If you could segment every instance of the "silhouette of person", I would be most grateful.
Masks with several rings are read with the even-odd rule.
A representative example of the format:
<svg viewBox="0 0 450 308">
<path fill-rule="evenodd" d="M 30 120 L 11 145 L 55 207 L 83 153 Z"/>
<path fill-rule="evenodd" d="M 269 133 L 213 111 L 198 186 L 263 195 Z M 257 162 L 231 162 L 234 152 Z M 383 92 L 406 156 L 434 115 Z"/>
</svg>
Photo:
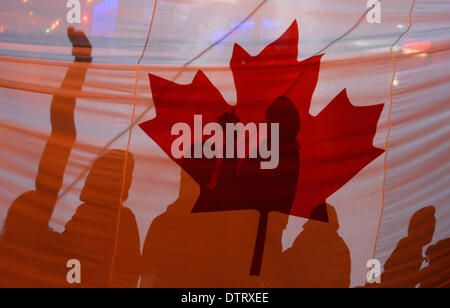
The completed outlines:
<svg viewBox="0 0 450 308">
<path fill-rule="evenodd" d="M 183 169 L 196 179 L 197 179 L 200 186 L 201 192 L 193 210 L 193 213 L 215 211 L 222 211 L 230 209 L 230 204 L 233 204 L 236 199 L 236 179 L 238 175 L 240 160 L 236 155 L 232 159 L 227 157 L 209 159 L 205 158 L 199 159 L 183 159 Z M 239 118 L 236 115 L 234 109 L 232 113 L 225 113 L 219 117 L 218 122 L 223 131 L 223 152 L 225 156 L 227 145 L 227 135 L 226 124 L 235 124 L 239 122 Z M 237 134 L 235 132 L 235 143 Z M 236 153 L 236 146 L 234 148 Z"/>
<path fill-rule="evenodd" d="M 229 189 L 236 189 L 236 173 L 240 159 L 204 159 L 184 159 L 182 165 L 179 197 L 173 204 L 169 206 L 166 212 L 155 219 L 150 227 L 144 244 L 143 257 L 144 271 L 141 282 L 141 287 L 204 287 L 260 287 L 259 279 L 248 276 L 252 253 L 251 247 L 255 237 L 254 233 L 257 226 L 255 222 L 256 213 L 249 211 L 225 212 L 227 202 L 233 197 L 227 195 L 234 193 Z M 234 113 L 226 113 L 219 118 L 219 123 L 224 129 L 226 123 L 236 123 L 238 120 Z M 207 213 L 192 213 L 194 206 L 209 208 L 212 204 L 215 210 Z"/>
<path fill-rule="evenodd" d="M 450 238 L 447 238 L 428 248 L 426 252 L 428 266 L 422 270 L 421 277 L 421 283 L 420 288 L 450 288 Z"/>
<path fill-rule="evenodd" d="M 196 183 L 185 170 L 181 171 L 180 193 L 178 199 L 168 207 L 167 211 L 155 219 L 150 226 L 143 250 L 143 273 L 141 281 L 141 288 L 153 288 L 174 287 L 185 288 L 260 287 L 259 278 L 249 277 L 248 275 L 252 254 L 252 247 L 257 226 L 256 213 L 251 211 L 200 213 L 191 213 L 200 193 L 199 185 L 208 185 L 215 165 L 211 162 L 212 166 L 196 171 L 204 173 L 200 183 Z M 191 164 L 195 160 L 188 160 L 185 162 Z"/>
<path fill-rule="evenodd" d="M 266 240 L 271 244 L 271 252 L 265 257 L 266 263 L 274 265 L 267 268 L 265 273 L 266 285 L 278 284 L 280 273 L 280 258 L 282 233 L 287 224 L 290 211 L 295 198 L 299 173 L 300 149 L 297 139 L 300 129 L 300 117 L 297 109 L 290 99 L 286 97 L 277 97 L 267 110 L 265 122 L 270 127 L 274 124 L 279 124 L 279 165 L 273 170 L 261 170 L 262 159 L 244 159 L 230 158 L 218 159 L 209 181 L 207 185 L 201 184 L 201 192 L 200 197 L 195 206 L 193 212 L 197 213 L 201 212 L 242 210 L 255 209 L 260 212 L 260 219 L 251 270 L 251 275 L 260 276 Z M 234 112 L 225 114 L 218 119 L 225 132 L 226 123 L 238 123 L 239 119 Z M 266 239 L 270 211 L 283 213 L 283 215 L 272 215 L 274 220 L 271 224 L 270 236 Z M 272 144 L 271 130 L 265 143 Z M 188 167 L 184 169 L 192 174 L 194 168 Z M 235 152 L 237 147 L 235 142 Z"/>
<path fill-rule="evenodd" d="M 274 170 L 267 170 L 261 169 L 261 159 L 247 159 L 243 162 L 239 176 L 239 187 L 242 187 L 240 197 L 243 198 L 244 208 L 254 208 L 260 212 L 260 219 L 251 270 L 251 275 L 259 275 L 261 270 L 266 242 L 267 228 L 270 212 L 278 212 L 285 215 L 277 215 L 277 229 L 270 228 L 271 245 L 277 245 L 277 248 L 271 246 L 271 250 L 277 253 L 265 256 L 266 263 L 276 265 L 277 269 L 271 268 L 275 270 L 274 274 L 279 275 L 281 270 L 280 265 L 281 241 L 282 233 L 288 222 L 288 216 L 295 199 L 300 169 L 300 148 L 297 139 L 301 126 L 298 110 L 288 97 L 278 97 L 266 111 L 266 121 L 270 128 L 272 124 L 279 124 L 279 165 Z M 265 142 L 272 145 L 271 129 Z M 273 276 L 266 273 L 266 277 Z"/>
<path fill-rule="evenodd" d="M 260 210 L 267 218 L 259 229 L 267 229 L 269 211 L 289 212 L 293 202 L 297 183 L 299 163 L 299 148 L 296 138 L 300 128 L 300 122 L 297 110 L 289 99 L 280 96 L 267 111 L 267 123 L 280 123 L 280 163 L 277 169 L 268 171 L 261 171 L 259 159 L 241 161 L 227 158 L 221 160 L 187 159 L 183 160 L 179 199 L 167 208 L 167 212 L 155 219 L 150 228 L 145 242 L 143 254 L 144 272 L 141 287 L 260 287 L 266 284 L 258 277 L 249 275 L 255 244 L 256 231 L 258 227 L 255 209 Z M 288 215 L 279 213 L 270 225 L 271 229 L 267 241 L 274 244 L 265 259 L 268 265 L 265 271 L 266 280 L 272 285 L 275 276 L 280 277 L 281 237 L 288 220 Z M 266 235 L 265 230 L 256 242 L 256 270 L 259 275 Z M 219 123 L 223 126 L 227 123 L 235 123 L 240 121 L 233 112 L 219 117 Z M 200 182 L 195 183 L 188 173 Z"/>
<path fill-rule="evenodd" d="M 123 207 L 122 203 L 127 200 L 129 191 L 132 181 L 132 175 L 134 167 L 134 160 L 133 155 L 122 150 L 111 150 L 96 160 L 93 165 L 80 196 L 80 200 L 85 203 L 80 206 L 72 219 L 67 224 L 61 239 L 65 248 L 66 260 L 75 259 L 80 261 L 82 268 L 82 282 L 79 287 L 116 287 L 137 288 L 141 271 L 140 250 L 140 243 L 138 229 L 135 217 L 129 208 Z"/>
<path fill-rule="evenodd" d="M 55 277 L 49 274 L 58 257 L 51 252 L 54 247 L 56 234 L 50 231 L 48 226 L 62 185 L 65 170 L 71 151 L 76 139 L 76 132 L 74 120 L 76 97 L 67 95 L 56 95 L 52 98 L 50 113 L 52 130 L 41 158 L 35 183 L 35 190 L 20 195 L 10 206 L 2 233 L 0 272 L 0 285 L 8 287 L 38 287 L 55 285 Z M 72 28 L 68 28 L 67 34 L 73 46 L 72 53 L 75 57 L 74 63 L 70 66 L 60 87 L 61 92 L 80 92 L 83 86 L 88 68 L 91 61 L 92 46 L 84 33 L 76 31 Z"/>
<path fill-rule="evenodd" d="M 426 260 L 423 256 L 423 248 L 431 242 L 433 238 L 436 224 L 435 211 L 435 207 L 431 206 L 422 209 L 416 212 L 411 219 L 408 230 L 408 236 L 400 241 L 391 256 L 386 262 L 384 266 L 384 271 L 381 277 L 382 283 L 377 287 L 390 288 L 415 288 L 420 282 L 422 263 Z"/>
<path fill-rule="evenodd" d="M 316 215 L 322 215 L 322 205 L 314 210 L 309 221 L 304 225 L 302 233 L 296 239 L 292 247 L 287 250 L 283 253 L 283 275 L 289 287 L 302 288 L 350 288 L 351 262 L 350 252 L 345 242 L 338 234 L 339 224 L 338 217 L 335 209 L 330 205 L 326 205 L 329 219 L 329 223 L 313 220 Z"/>
</svg>

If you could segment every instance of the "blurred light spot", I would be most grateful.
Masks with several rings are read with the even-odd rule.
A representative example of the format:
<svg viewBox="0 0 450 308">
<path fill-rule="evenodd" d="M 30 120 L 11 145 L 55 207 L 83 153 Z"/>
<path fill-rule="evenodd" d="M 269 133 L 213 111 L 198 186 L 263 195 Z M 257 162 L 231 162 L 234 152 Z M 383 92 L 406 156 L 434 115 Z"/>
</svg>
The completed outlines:
<svg viewBox="0 0 450 308">
<path fill-rule="evenodd" d="M 423 41 L 425 42 L 421 42 L 407 43 L 403 45 L 403 52 L 404 54 L 408 54 L 419 53 L 419 55 L 423 54 L 424 53 L 426 54 L 427 51 L 431 49 L 431 42 L 427 41 Z"/>
<path fill-rule="evenodd" d="M 50 26 L 50 30 L 52 31 L 56 29 L 59 25 L 60 24 L 60 20 L 59 19 L 57 20 Z"/>
</svg>

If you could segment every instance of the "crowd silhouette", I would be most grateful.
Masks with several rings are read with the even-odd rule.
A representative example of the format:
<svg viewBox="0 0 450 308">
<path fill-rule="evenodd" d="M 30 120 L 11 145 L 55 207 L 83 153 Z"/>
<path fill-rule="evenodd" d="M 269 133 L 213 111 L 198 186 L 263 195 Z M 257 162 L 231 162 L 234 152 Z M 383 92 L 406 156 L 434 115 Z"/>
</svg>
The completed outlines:
<svg viewBox="0 0 450 308">
<path fill-rule="evenodd" d="M 434 234 L 436 221 L 434 207 L 427 207 L 416 212 L 411 219 L 408 230 L 408 236 L 400 240 L 396 248 L 390 257 L 386 262 L 384 266 L 384 271 L 381 278 L 384 287 L 394 287 L 415 288 L 420 282 L 421 267 L 425 259 L 423 256 L 423 248 L 427 245 L 431 243 Z"/>
<path fill-rule="evenodd" d="M 121 205 L 127 198 L 132 179 L 134 160 L 132 154 L 121 150 L 112 150 L 98 158 L 93 165 L 79 199 L 84 203 L 78 209 L 74 217 L 67 224 L 62 234 L 52 231 L 49 225 L 63 181 L 65 171 L 71 152 L 76 140 L 76 131 L 74 117 L 76 102 L 75 94 L 81 92 L 92 57 L 92 46 L 84 33 L 69 27 L 67 34 L 72 44 L 72 55 L 76 58 L 68 70 L 60 88 L 62 94 L 52 97 L 50 112 L 52 129 L 41 158 L 36 179 L 35 190 L 20 195 L 10 206 L 2 233 L 0 244 L 0 287 L 56 287 L 69 286 L 66 280 L 67 260 L 78 259 L 84 267 L 81 287 L 137 287 L 140 274 L 140 253 L 139 236 L 135 218 L 131 211 Z"/>
<path fill-rule="evenodd" d="M 449 279 L 450 275 L 450 238 L 439 241 L 438 243 L 429 247 L 426 251 L 426 261 L 428 262 L 428 266 L 424 268 L 421 272 L 421 281 L 420 288 L 450 288 L 450 283 Z"/>
<path fill-rule="evenodd" d="M 381 284 L 367 284 L 366 287 L 373 288 L 417 288 L 448 287 L 450 284 L 448 277 L 450 277 L 450 244 L 449 239 L 442 240 L 435 245 L 428 247 L 424 256 L 423 252 L 424 248 L 432 242 L 435 233 L 436 219 L 435 215 L 436 211 L 435 206 L 429 206 L 419 210 L 411 217 L 408 229 L 408 235 L 404 238 L 400 240 L 395 249 L 384 265 L 384 271 L 381 276 Z"/>
<path fill-rule="evenodd" d="M 24 193 L 13 202 L 9 209 L 1 239 L 1 273 L 3 277 L 0 283 L 9 286 L 30 286 L 55 285 L 56 281 L 46 274 L 54 268 L 53 264 L 57 261 L 58 257 L 51 252 L 49 258 L 42 258 L 48 251 L 55 252 L 56 234 L 49 229 L 48 225 L 58 198 L 58 194 L 62 186 L 65 169 L 73 146 L 76 140 L 76 131 L 74 117 L 76 98 L 70 95 L 54 95 L 51 103 L 50 116 L 52 130 L 41 158 L 35 183 L 35 190 Z M 92 60 L 91 53 L 92 47 L 84 33 L 78 32 L 69 27 L 67 34 L 73 46 L 72 53 L 76 61 L 70 66 L 60 87 L 62 93 L 73 92 L 80 92 L 84 83 L 89 64 Z"/>
<path fill-rule="evenodd" d="M 333 206 L 324 203 L 316 208 L 291 248 L 283 252 L 282 239 L 294 200 L 299 176 L 301 148 L 296 138 L 301 128 L 301 121 L 295 105 L 286 97 L 278 97 L 267 110 L 265 123 L 280 123 L 280 164 L 275 170 L 260 170 L 261 159 L 184 159 L 178 199 L 153 221 L 148 231 L 141 255 L 139 234 L 135 216 L 123 203 L 127 200 L 133 177 L 134 163 L 133 154 L 123 150 L 109 150 L 96 159 L 91 168 L 80 196 L 81 204 L 61 234 L 50 230 L 49 225 L 62 186 L 65 170 L 77 136 L 74 118 L 76 99 L 75 95 L 54 95 L 50 109 L 52 129 L 41 158 L 36 179 L 35 190 L 20 195 L 10 206 L 0 240 L 0 287 L 183 287 L 252 287 L 350 287 L 351 261 L 349 248 L 338 233 L 340 227 L 337 213 Z M 427 207 L 417 212 L 411 219 L 408 236 L 401 240 L 384 267 L 381 287 L 448 287 L 449 268 L 450 244 L 448 238 L 428 248 L 424 257 L 421 251 L 432 242 L 436 221 L 434 207 Z M 62 93 L 81 91 L 92 59 L 92 47 L 85 34 L 69 28 L 67 34 L 72 43 L 74 60 L 68 70 L 60 88 Z M 66 279 L 67 269 L 66 262 L 76 258 L 82 265 L 82 284 L 70 285 Z M 239 122 L 234 112 L 225 114 L 219 120 L 220 124 Z M 314 217 L 328 217 L 329 222 L 320 222 Z M 270 143 L 272 137 L 269 133 L 266 143 Z M 424 261 L 429 265 L 423 269 Z"/>
<path fill-rule="evenodd" d="M 257 214 L 251 211 L 241 212 L 223 212 L 190 214 L 200 192 L 199 186 L 185 171 L 181 171 L 180 194 L 178 200 L 168 207 L 167 211 L 153 221 L 144 244 L 143 257 L 143 272 L 141 287 L 234 287 L 238 286 L 247 287 L 256 287 L 260 286 L 258 278 L 248 279 L 248 272 L 253 251 L 251 247 L 254 241 L 257 224 Z"/>
</svg>

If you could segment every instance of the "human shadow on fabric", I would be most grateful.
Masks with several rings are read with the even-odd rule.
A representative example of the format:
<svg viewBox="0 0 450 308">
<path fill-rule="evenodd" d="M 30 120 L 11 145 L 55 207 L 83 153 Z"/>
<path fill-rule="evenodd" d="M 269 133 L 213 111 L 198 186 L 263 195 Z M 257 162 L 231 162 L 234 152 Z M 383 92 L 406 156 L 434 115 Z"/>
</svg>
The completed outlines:
<svg viewBox="0 0 450 308">
<path fill-rule="evenodd" d="M 288 97 L 277 97 L 266 111 L 266 117 L 261 121 L 271 127 L 278 125 L 280 132 L 276 135 L 271 135 L 273 130 L 269 129 L 267 138 L 259 145 L 259 149 L 264 148 L 277 147 L 277 166 L 273 169 L 262 169 L 262 163 L 267 160 L 260 158 L 248 158 L 244 159 L 228 158 L 217 160 L 211 179 L 207 185 L 201 185 L 201 194 L 193 209 L 193 213 L 248 210 L 257 210 L 260 214 L 251 266 L 249 270 L 251 276 L 259 276 L 261 272 L 270 213 L 283 213 L 287 217 L 291 211 L 295 199 L 300 169 L 300 148 L 297 139 L 301 126 L 299 113 L 296 107 Z M 225 114 L 218 119 L 227 135 L 229 131 L 224 126 L 229 123 L 234 124 L 240 122 L 237 114 Z M 184 168 L 190 175 L 195 174 L 196 170 L 191 163 Z M 246 147 L 249 152 L 253 150 L 249 143 Z M 246 141 L 249 142 L 250 136 L 246 135 Z M 236 137 L 226 139 L 237 140 Z M 238 148 L 235 143 L 234 148 Z"/>
<path fill-rule="evenodd" d="M 111 150 L 97 159 L 94 163 L 87 178 L 85 185 L 80 196 L 80 200 L 85 203 L 79 206 L 75 215 L 66 225 L 61 240 L 66 260 L 75 259 L 80 261 L 82 268 L 82 280 L 78 287 L 116 287 L 137 288 L 141 269 L 139 233 L 135 217 L 131 210 L 122 205 L 127 200 L 132 181 L 132 175 L 134 168 L 134 159 L 132 154 L 122 150 Z"/>
<path fill-rule="evenodd" d="M 183 170 L 181 172 L 180 191 L 178 199 L 168 207 L 166 212 L 155 219 L 150 226 L 143 250 L 143 274 L 140 287 L 147 288 L 160 288 L 175 287 L 184 288 L 259 287 L 260 283 L 257 278 L 250 278 L 248 274 L 257 224 L 257 213 L 252 211 L 222 212 L 191 214 L 192 209 L 200 193 L 199 185 Z M 201 170 L 206 173 L 206 169 Z"/>
<path fill-rule="evenodd" d="M 57 94 L 53 96 L 50 109 L 51 129 L 51 134 L 47 140 L 40 162 L 35 182 L 35 190 L 24 193 L 14 200 L 9 209 L 1 237 L 0 258 L 0 285 L 8 287 L 34 287 L 51 286 L 56 283 L 55 277 L 48 274 L 54 266 L 57 258 L 52 251 L 56 240 L 56 233 L 50 231 L 48 225 L 58 198 L 58 194 L 61 188 L 67 163 L 76 138 L 74 115 L 76 103 L 76 94 L 81 91 L 86 78 L 86 74 L 92 60 L 92 46 L 84 33 L 69 27 L 67 34 L 72 44 L 72 55 L 76 58 L 69 68 Z"/>
<path fill-rule="evenodd" d="M 282 258 L 283 270 L 283 277 L 286 282 L 286 287 L 303 288 L 350 288 L 351 260 L 350 251 L 343 239 L 338 233 L 340 227 L 336 210 L 330 205 L 326 205 L 329 219 L 329 223 L 326 223 L 314 220 L 314 215 L 321 215 L 324 205 L 315 210 L 312 214 L 312 219 L 305 223 L 302 233 L 296 239 L 292 247 L 285 251 Z"/>
<path fill-rule="evenodd" d="M 450 238 L 448 238 L 438 242 L 438 243 L 429 247 L 426 251 L 426 257 L 428 266 L 424 268 L 421 272 L 421 283 L 420 288 L 450 288 Z"/>
<path fill-rule="evenodd" d="M 397 246 L 387 261 L 384 266 L 384 271 L 381 276 L 381 284 L 375 285 L 371 285 L 368 287 L 395 288 L 415 288 L 420 284 L 422 272 L 421 269 L 422 265 L 426 259 L 423 254 L 424 247 L 431 243 L 435 231 L 436 219 L 435 215 L 436 211 L 434 206 L 429 206 L 417 211 L 412 217 L 409 224 L 407 237 L 400 240 Z"/>
<path fill-rule="evenodd" d="M 151 224 L 145 243 L 143 255 L 144 273 L 142 287 L 243 287 L 265 286 L 265 279 L 273 280 L 280 275 L 281 237 L 288 221 L 288 214 L 295 197 L 298 177 L 300 148 L 296 139 L 301 124 L 296 108 L 289 99 L 282 97 L 275 100 L 266 113 L 266 123 L 280 123 L 279 166 L 274 170 L 260 170 L 261 159 L 249 159 L 241 160 L 233 158 L 215 159 L 183 159 L 179 199 Z M 239 122 L 235 113 L 221 115 L 218 122 L 222 125 Z M 264 257 L 264 248 L 269 242 L 274 244 L 268 250 L 268 254 Z M 265 274 L 260 276 L 264 261 L 267 265 L 264 270 Z M 269 221 L 269 214 L 273 211 L 274 216 L 274 221 Z M 197 179 L 196 183 L 189 175 Z M 266 142 L 270 142 L 270 134 Z"/>
</svg>

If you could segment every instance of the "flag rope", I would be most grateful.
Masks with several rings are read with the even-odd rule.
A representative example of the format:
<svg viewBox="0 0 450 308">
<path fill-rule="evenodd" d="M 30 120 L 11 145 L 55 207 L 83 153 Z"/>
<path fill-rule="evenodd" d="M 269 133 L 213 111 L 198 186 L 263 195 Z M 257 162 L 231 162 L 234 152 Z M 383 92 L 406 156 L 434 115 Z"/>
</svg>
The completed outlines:
<svg viewBox="0 0 450 308">
<path fill-rule="evenodd" d="M 122 178 L 122 185 L 118 211 L 117 217 L 116 230 L 113 252 L 110 271 L 109 281 L 108 285 L 111 289 L 112 286 L 114 270 L 115 261 L 117 256 L 118 240 L 120 229 L 121 214 L 123 206 L 124 190 L 125 192 L 126 181 L 127 165 L 129 156 L 129 152 L 135 119 L 137 96 L 137 89 L 139 80 L 140 68 L 143 57 L 144 58 L 146 50 L 148 46 L 157 10 L 158 0 L 155 0 L 151 20 L 149 26 L 147 37 L 142 53 L 139 59 L 138 59 L 136 72 L 134 89 L 133 98 L 133 105 L 129 133 L 125 155 L 123 171 Z"/>
<path fill-rule="evenodd" d="M 393 51 L 395 47 L 405 35 L 407 35 L 411 29 L 413 25 L 413 21 L 412 16 L 415 6 L 416 0 L 413 0 L 411 8 L 409 14 L 409 25 L 407 29 L 399 36 L 395 42 L 391 45 L 390 52 L 394 67 L 393 71 L 393 75 L 390 87 L 390 102 L 388 114 L 388 118 L 387 125 L 388 129 L 386 139 L 386 150 L 384 162 L 384 168 L 385 172 L 383 181 L 382 200 L 382 204 L 381 211 L 378 224 L 373 254 L 373 259 L 375 259 L 378 246 L 379 237 L 381 232 L 381 228 L 384 212 L 385 206 L 385 202 L 386 188 L 388 168 L 387 169 L 389 150 L 389 142 L 392 128 L 391 123 L 391 119 L 393 106 L 394 94 L 394 82 L 397 75 L 397 61 Z"/>
</svg>

